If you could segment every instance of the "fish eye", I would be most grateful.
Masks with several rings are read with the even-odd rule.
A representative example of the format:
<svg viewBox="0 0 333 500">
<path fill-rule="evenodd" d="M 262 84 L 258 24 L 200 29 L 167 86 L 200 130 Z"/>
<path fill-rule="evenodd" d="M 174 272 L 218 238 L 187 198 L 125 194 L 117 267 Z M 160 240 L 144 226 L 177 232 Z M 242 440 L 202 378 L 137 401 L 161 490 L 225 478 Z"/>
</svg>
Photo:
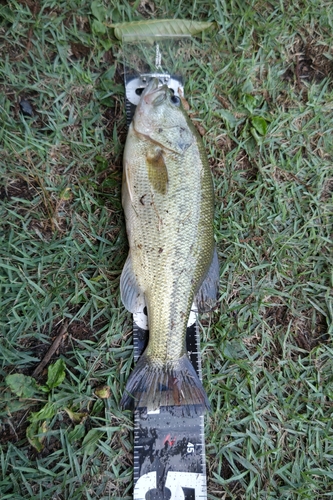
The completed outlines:
<svg viewBox="0 0 333 500">
<path fill-rule="evenodd" d="M 170 98 L 171 102 L 176 106 L 179 107 L 181 101 L 179 97 L 175 95 L 172 95 Z"/>
</svg>

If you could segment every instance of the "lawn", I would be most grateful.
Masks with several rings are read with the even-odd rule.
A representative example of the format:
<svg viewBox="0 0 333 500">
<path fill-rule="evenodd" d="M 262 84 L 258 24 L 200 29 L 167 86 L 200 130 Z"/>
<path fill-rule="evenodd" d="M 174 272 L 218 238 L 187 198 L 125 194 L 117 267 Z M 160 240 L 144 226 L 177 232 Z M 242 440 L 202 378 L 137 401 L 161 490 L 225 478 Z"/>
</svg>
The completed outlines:
<svg viewBox="0 0 333 500">
<path fill-rule="evenodd" d="M 213 410 L 205 419 L 208 490 L 208 499 L 243 500 L 321 500 L 333 498 L 333 355 L 332 343 L 333 129 L 333 12 L 330 1 L 307 0 L 291 2 L 259 0 L 147 1 L 27 0 L 0 2 L 0 222 L 0 499 L 95 500 L 132 499 L 132 415 L 119 409 L 119 402 L 132 365 L 132 320 L 120 301 L 119 278 L 128 251 L 121 202 L 122 153 L 126 136 L 122 54 L 110 23 L 152 18 L 178 18 L 215 21 L 215 28 L 206 33 L 193 57 L 192 72 L 184 87 L 192 119 L 202 134 L 214 178 L 216 206 L 215 231 L 221 272 L 219 301 L 214 310 L 200 318 L 204 382 Z"/>
</svg>

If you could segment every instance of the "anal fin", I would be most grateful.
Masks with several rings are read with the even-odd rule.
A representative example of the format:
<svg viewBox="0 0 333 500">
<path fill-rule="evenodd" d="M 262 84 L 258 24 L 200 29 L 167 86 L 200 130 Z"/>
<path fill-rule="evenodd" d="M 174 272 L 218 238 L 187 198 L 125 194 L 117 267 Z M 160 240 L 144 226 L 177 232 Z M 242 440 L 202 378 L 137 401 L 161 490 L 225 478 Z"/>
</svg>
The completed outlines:
<svg viewBox="0 0 333 500">
<path fill-rule="evenodd" d="M 143 309 L 145 303 L 145 299 L 144 294 L 141 290 L 138 284 L 132 267 L 131 254 L 129 253 L 122 272 L 120 280 L 120 285 L 121 299 L 126 309 L 132 313 L 135 313 Z"/>
</svg>

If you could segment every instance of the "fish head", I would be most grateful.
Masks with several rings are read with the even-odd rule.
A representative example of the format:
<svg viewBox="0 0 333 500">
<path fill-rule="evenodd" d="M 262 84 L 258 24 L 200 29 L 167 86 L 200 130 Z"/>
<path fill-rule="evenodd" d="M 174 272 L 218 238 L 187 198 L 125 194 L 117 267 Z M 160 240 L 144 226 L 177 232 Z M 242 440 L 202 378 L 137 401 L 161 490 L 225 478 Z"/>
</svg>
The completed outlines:
<svg viewBox="0 0 333 500">
<path fill-rule="evenodd" d="M 164 149 L 183 154 L 191 145 L 195 139 L 192 127 L 185 111 L 178 96 L 174 95 L 167 85 L 160 86 L 159 81 L 157 78 L 151 80 L 143 92 L 133 118 L 133 127 L 136 133 L 141 135 L 157 144 Z"/>
</svg>

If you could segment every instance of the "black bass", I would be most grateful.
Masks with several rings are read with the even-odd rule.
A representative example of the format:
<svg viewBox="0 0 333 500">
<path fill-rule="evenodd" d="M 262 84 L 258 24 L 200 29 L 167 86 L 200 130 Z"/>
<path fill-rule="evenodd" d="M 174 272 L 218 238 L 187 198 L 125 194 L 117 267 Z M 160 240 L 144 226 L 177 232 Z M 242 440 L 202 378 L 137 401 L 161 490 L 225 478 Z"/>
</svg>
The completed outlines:
<svg viewBox="0 0 333 500">
<path fill-rule="evenodd" d="M 130 376 L 121 403 L 124 408 L 143 407 L 154 410 L 161 406 L 185 406 L 189 415 L 201 413 L 210 406 L 207 396 L 187 354 L 185 342 L 187 324 L 193 300 L 202 311 L 205 303 L 211 303 L 216 296 L 219 272 L 213 234 L 213 215 L 214 209 L 212 177 L 201 139 L 183 108 L 179 98 L 173 95 L 166 85 L 159 87 L 158 80 L 154 78 L 143 92 L 128 133 L 124 154 L 124 172 L 122 198 L 130 250 L 121 277 L 120 287 L 122 300 L 126 308 L 134 314 L 143 303 L 147 308 L 149 331 L 149 343 Z"/>
</svg>

